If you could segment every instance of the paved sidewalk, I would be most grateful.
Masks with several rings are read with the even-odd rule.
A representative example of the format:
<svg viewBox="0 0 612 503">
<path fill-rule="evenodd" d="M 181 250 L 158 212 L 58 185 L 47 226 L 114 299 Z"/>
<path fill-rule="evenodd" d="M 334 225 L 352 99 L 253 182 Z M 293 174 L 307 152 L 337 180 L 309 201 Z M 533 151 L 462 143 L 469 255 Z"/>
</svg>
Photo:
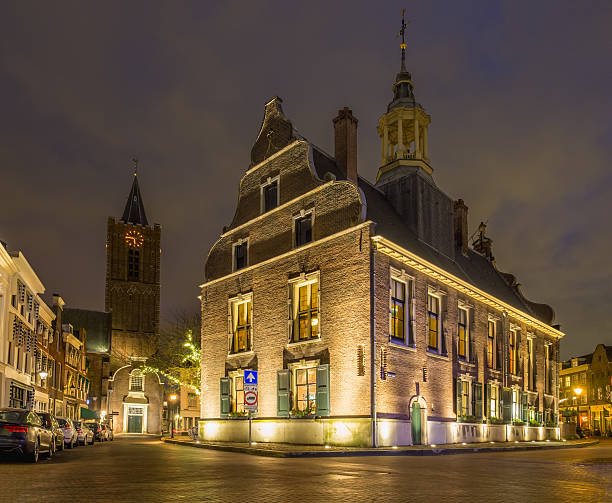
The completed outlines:
<svg viewBox="0 0 612 503">
<path fill-rule="evenodd" d="M 560 449 L 578 447 L 586 447 L 598 444 L 598 440 L 585 439 L 581 440 L 561 441 L 498 443 L 500 442 L 460 444 L 450 444 L 431 446 L 407 446 L 375 448 L 346 447 L 311 445 L 299 445 L 268 443 L 242 443 L 193 441 L 186 438 L 161 438 L 165 442 L 192 447 L 242 453 L 261 456 L 286 458 L 303 457 L 342 457 L 365 456 L 428 456 L 458 454 L 490 452 L 502 452 L 545 449 Z"/>
</svg>

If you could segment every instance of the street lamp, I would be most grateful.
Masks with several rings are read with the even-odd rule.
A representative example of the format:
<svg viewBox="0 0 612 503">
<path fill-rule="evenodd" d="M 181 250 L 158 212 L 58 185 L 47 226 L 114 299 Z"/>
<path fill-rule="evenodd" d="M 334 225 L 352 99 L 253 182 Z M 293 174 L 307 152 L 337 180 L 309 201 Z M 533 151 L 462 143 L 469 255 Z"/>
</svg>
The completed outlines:
<svg viewBox="0 0 612 503">
<path fill-rule="evenodd" d="M 577 427 L 581 428 L 580 424 L 579 403 L 578 397 L 579 398 L 583 391 L 583 389 L 581 388 L 574 388 L 574 392 L 576 396 L 573 397 L 574 400 L 576 400 L 576 419 Z"/>
<path fill-rule="evenodd" d="M 172 415 L 171 429 L 171 438 L 174 438 L 174 431 L 175 419 L 174 415 Z M 174 404 L 177 399 L 177 395 L 173 394 L 174 395 L 170 395 L 169 400 Z M 171 414 L 173 414 L 173 410 L 172 410 Z M 174 409 L 174 406 L 171 408 Z"/>
</svg>

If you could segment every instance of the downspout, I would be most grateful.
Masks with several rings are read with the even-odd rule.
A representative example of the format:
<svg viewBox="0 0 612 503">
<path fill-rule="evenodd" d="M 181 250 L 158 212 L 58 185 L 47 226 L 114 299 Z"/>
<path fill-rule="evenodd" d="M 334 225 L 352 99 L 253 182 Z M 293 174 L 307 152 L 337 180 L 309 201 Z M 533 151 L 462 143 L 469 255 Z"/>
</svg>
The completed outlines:
<svg viewBox="0 0 612 503">
<path fill-rule="evenodd" d="M 375 295 L 376 291 L 375 284 L 375 244 L 370 240 L 370 310 L 371 308 L 370 317 L 371 359 L 370 377 L 371 379 L 370 387 L 371 401 L 371 412 L 372 428 L 371 447 L 376 448 L 378 444 L 377 439 L 377 421 L 376 398 L 376 309 Z"/>
</svg>

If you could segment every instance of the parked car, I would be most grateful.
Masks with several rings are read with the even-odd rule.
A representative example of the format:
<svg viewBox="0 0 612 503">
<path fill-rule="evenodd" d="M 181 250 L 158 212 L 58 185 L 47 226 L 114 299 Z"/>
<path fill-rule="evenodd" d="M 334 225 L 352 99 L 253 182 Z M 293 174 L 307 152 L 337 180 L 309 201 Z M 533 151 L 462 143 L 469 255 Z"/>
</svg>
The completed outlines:
<svg viewBox="0 0 612 503">
<path fill-rule="evenodd" d="M 51 429 L 53 433 L 54 438 L 55 442 L 55 450 L 63 451 L 65 447 L 64 436 L 64 430 L 60 426 L 56 418 L 53 414 L 47 413 L 37 413 L 43 419 L 43 424 L 47 429 Z"/>
<path fill-rule="evenodd" d="M 64 440 L 66 447 L 71 449 L 79 445 L 77 432 L 71 419 L 64 417 L 57 417 L 57 420 L 64 433 Z"/>
<path fill-rule="evenodd" d="M 22 409 L 10 408 L 2 408 L 0 411 L 0 452 L 17 454 L 23 456 L 28 460 L 34 463 L 38 462 L 41 453 L 44 452 L 51 458 L 55 450 L 55 446 L 52 430 L 44 427 L 42 418 L 34 412 Z"/>
<path fill-rule="evenodd" d="M 88 427 L 86 423 L 79 421 L 74 421 L 73 424 L 77 432 L 77 436 L 78 442 L 82 445 L 92 445 L 94 442 L 94 436 L 92 431 Z"/>
<path fill-rule="evenodd" d="M 101 442 L 105 440 L 105 434 L 101 424 L 99 423 L 86 423 L 89 429 L 92 431 L 93 435 L 93 440 L 96 441 Z"/>
<path fill-rule="evenodd" d="M 109 425 L 105 425 L 108 432 L 108 436 L 110 441 L 113 441 L 114 439 L 114 435 L 112 427 Z"/>
</svg>

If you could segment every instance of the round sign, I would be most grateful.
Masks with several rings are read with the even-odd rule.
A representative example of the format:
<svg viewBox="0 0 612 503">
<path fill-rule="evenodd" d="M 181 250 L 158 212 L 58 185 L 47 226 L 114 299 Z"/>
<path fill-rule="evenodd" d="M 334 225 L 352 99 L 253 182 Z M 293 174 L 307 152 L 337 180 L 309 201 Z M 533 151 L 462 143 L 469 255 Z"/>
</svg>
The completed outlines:
<svg viewBox="0 0 612 503">
<path fill-rule="evenodd" d="M 258 396 L 257 398 L 257 393 L 252 391 L 246 391 L 244 395 L 244 403 L 247 405 L 255 405 L 257 402 Z"/>
</svg>

